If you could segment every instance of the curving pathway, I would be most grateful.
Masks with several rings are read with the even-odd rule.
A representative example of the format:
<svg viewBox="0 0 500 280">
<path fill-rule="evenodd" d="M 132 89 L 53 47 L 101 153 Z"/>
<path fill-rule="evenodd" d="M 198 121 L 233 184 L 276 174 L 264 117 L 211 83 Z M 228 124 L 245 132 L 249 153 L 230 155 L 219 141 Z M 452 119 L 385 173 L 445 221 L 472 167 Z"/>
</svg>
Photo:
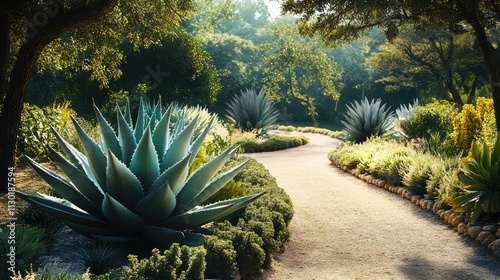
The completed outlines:
<svg viewBox="0 0 500 280">
<path fill-rule="evenodd" d="M 281 151 L 247 155 L 262 163 L 277 180 L 278 184 L 289 194 L 294 204 L 295 214 L 290 226 L 292 234 L 291 240 L 283 254 L 277 255 L 271 269 L 265 273 L 262 279 L 314 279 L 318 280 L 329 279 L 454 279 L 500 279 L 500 262 L 491 256 L 486 249 L 459 235 L 450 227 L 433 215 L 422 210 L 396 195 L 370 185 L 339 169 L 330 164 L 327 155 L 340 141 L 321 135 L 306 133 L 311 142 L 305 146 Z"/>
</svg>

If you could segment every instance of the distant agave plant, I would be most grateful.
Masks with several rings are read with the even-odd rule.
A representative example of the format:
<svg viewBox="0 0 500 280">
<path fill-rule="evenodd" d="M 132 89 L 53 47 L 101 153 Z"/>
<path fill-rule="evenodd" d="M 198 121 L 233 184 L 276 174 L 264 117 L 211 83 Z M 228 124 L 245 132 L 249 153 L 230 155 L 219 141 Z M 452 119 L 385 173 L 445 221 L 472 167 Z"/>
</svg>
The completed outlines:
<svg viewBox="0 0 500 280">
<path fill-rule="evenodd" d="M 241 91 L 241 95 L 236 95 L 228 104 L 227 115 L 228 119 L 237 127 L 245 131 L 252 131 L 260 135 L 265 134 L 274 124 L 277 121 L 279 113 L 274 107 L 274 102 L 270 101 L 267 94 L 261 90 L 257 95 L 255 89 L 246 89 L 245 91 Z"/>
<path fill-rule="evenodd" d="M 117 134 L 94 105 L 94 110 L 100 127 L 101 137 L 99 144 L 91 140 L 73 118 L 73 123 L 84 148 L 84 153 L 80 152 L 66 141 L 53 129 L 56 138 L 67 158 L 50 148 L 51 157 L 66 175 L 68 179 L 48 169 L 28 158 L 31 165 L 64 199 L 42 194 L 34 195 L 18 192 L 19 196 L 49 214 L 61 219 L 76 232 L 108 242 L 125 242 L 139 240 L 147 240 L 164 246 L 175 242 L 191 245 L 201 245 L 205 238 L 192 230 L 244 207 L 259 197 L 261 193 L 206 205 L 201 205 L 236 175 L 244 167 L 243 163 L 213 178 L 226 161 L 234 154 L 237 148 L 230 148 L 189 174 L 188 170 L 212 124 L 213 118 L 198 138 L 193 139 L 193 134 L 197 119 L 185 124 L 183 119 L 179 120 L 173 130 L 169 128 L 171 111 L 170 107 L 164 112 L 160 101 L 154 105 L 147 104 L 141 100 L 137 119 L 134 130 L 128 103 L 124 115 L 117 109 Z"/>
<path fill-rule="evenodd" d="M 176 124 L 178 120 L 183 119 L 188 122 L 198 117 L 198 121 L 195 127 L 195 131 L 194 133 L 195 137 L 200 134 L 209 123 L 213 119 L 210 131 L 214 133 L 221 130 L 223 126 L 217 114 L 209 112 L 207 108 L 202 107 L 198 105 L 194 106 L 183 105 L 177 102 L 173 102 L 171 105 L 171 126 Z"/>
<path fill-rule="evenodd" d="M 413 104 L 409 104 L 406 106 L 403 104 L 399 105 L 401 106 L 396 110 L 397 120 L 397 126 L 395 127 L 399 133 L 407 137 L 408 124 L 414 115 L 419 104 L 418 99 L 415 99 Z"/>
<path fill-rule="evenodd" d="M 368 101 L 366 97 L 358 103 L 356 100 L 351 106 L 347 105 L 347 115 L 345 121 L 341 121 L 344 126 L 343 130 L 347 135 L 347 140 L 355 142 L 361 142 L 365 141 L 372 136 L 379 136 L 384 137 L 393 135 L 395 123 L 394 122 L 394 114 L 387 109 L 385 104 L 382 105 L 380 99 Z"/>
</svg>

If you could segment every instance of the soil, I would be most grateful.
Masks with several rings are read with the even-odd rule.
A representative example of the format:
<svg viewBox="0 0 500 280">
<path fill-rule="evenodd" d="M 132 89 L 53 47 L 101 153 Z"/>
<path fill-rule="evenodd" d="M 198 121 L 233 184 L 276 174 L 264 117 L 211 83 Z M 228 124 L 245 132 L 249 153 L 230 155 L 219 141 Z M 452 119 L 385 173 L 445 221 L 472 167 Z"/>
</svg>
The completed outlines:
<svg viewBox="0 0 500 280">
<path fill-rule="evenodd" d="M 262 163 L 277 180 L 278 184 L 289 194 L 294 204 L 295 215 L 290 224 L 292 235 L 284 253 L 276 256 L 271 269 L 265 272 L 261 279 L 419 279 L 500 279 L 500 262 L 489 253 L 487 249 L 465 237 L 458 235 L 456 231 L 432 214 L 427 212 L 396 195 L 366 183 L 332 165 L 326 156 L 340 141 L 322 135 L 293 132 L 310 138 L 310 144 L 300 147 L 281 151 L 248 155 Z"/>
</svg>

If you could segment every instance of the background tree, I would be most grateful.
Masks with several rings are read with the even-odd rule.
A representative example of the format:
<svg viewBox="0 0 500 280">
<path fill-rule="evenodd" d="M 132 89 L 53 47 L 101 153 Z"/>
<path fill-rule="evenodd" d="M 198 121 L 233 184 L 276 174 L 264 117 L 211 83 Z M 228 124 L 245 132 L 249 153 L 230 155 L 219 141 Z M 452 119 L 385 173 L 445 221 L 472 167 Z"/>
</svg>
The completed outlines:
<svg viewBox="0 0 500 280">
<path fill-rule="evenodd" d="M 124 59 L 117 47 L 120 33 L 123 33 L 136 49 L 158 43 L 159 39 L 169 34 L 192 9 L 192 1 L 176 0 L 137 0 L 133 1 L 101 0 L 80 1 L 76 0 L 50 1 L 43 3 L 33 0 L 18 1 L 8 0 L 0 3 L 0 100 L 2 104 L 0 119 L 0 191 L 6 191 L 8 167 L 14 167 L 14 156 L 16 137 L 18 132 L 23 105 L 29 85 L 30 77 L 38 62 L 41 70 L 44 63 L 51 62 L 58 67 L 90 71 L 92 79 L 98 80 L 105 87 L 110 79 L 117 78 L 120 73 L 116 66 Z"/>
<path fill-rule="evenodd" d="M 459 34 L 454 34 L 445 28 L 431 29 L 425 31 L 404 31 L 395 39 L 382 45 L 379 52 L 374 54 L 366 61 L 377 73 L 384 73 L 377 81 L 385 84 L 388 90 L 398 90 L 402 88 L 411 88 L 420 89 L 429 87 L 442 89 L 444 99 L 450 99 L 447 94 L 451 95 L 451 99 L 460 109 L 465 103 L 471 103 L 474 99 L 480 75 L 485 73 L 480 53 L 474 46 L 473 38 L 469 33 Z"/>
<path fill-rule="evenodd" d="M 338 100 L 339 96 L 338 88 L 341 84 L 341 73 L 337 68 L 335 63 L 331 57 L 327 56 L 326 52 L 322 45 L 318 40 L 305 38 L 300 35 L 295 24 L 283 24 L 279 23 L 274 26 L 270 30 L 273 40 L 261 46 L 265 52 L 265 63 L 263 74 L 264 91 L 269 92 L 274 100 L 278 102 L 284 101 L 288 103 L 291 100 L 296 100 L 307 109 L 307 113 L 310 117 L 314 126 L 318 127 L 316 106 L 317 104 L 316 99 L 323 96 L 331 99 Z"/>
<path fill-rule="evenodd" d="M 481 51 L 483 60 L 489 77 L 491 90 L 494 102 L 497 130 L 500 131 L 500 76 L 499 49 L 495 37 L 487 35 L 487 30 L 496 27 L 500 20 L 500 0 L 405 0 L 389 1 L 357 1 L 323 0 L 314 1 L 298 0 L 286 0 L 282 5 L 284 12 L 290 12 L 300 16 L 300 26 L 303 33 L 310 34 L 318 34 L 326 41 L 332 43 L 353 41 L 376 25 L 383 28 L 389 40 L 393 40 L 399 32 L 400 27 L 411 24 L 420 29 L 426 29 L 447 26 L 453 30 L 462 31 L 466 25 L 470 26 Z"/>
</svg>

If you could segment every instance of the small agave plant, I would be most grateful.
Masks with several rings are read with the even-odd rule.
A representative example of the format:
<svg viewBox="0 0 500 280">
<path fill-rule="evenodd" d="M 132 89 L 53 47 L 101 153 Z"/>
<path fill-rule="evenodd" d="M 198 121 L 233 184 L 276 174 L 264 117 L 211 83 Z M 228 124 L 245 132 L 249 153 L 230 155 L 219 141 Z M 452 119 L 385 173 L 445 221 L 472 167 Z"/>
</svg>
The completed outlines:
<svg viewBox="0 0 500 280">
<path fill-rule="evenodd" d="M 385 104 L 382 104 L 380 99 L 368 101 L 369 99 L 365 98 L 358 103 L 356 100 L 351 106 L 347 105 L 347 111 L 346 120 L 341 122 L 344 126 L 343 131 L 348 135 L 347 140 L 355 142 L 365 142 L 369 137 L 374 136 L 386 137 L 394 135 L 395 130 L 394 129 L 395 124 L 394 121 L 394 114 L 387 109 Z"/>
<path fill-rule="evenodd" d="M 279 113 L 274 106 L 274 102 L 270 101 L 267 94 L 262 90 L 258 93 L 253 89 L 249 89 L 240 92 L 242 93 L 234 97 L 228 105 L 227 116 L 231 123 L 233 123 L 235 127 L 245 131 L 252 131 L 260 135 L 265 134 L 275 123 L 279 117 Z"/>
<path fill-rule="evenodd" d="M 197 119 L 185 124 L 181 117 L 173 129 L 169 129 L 171 112 L 170 108 L 164 112 L 161 102 L 151 105 L 141 101 L 137 119 L 134 127 L 131 118 L 130 107 L 128 103 L 124 114 L 117 108 L 117 133 L 103 117 L 98 108 L 94 106 L 95 113 L 100 127 L 101 137 L 99 143 L 94 142 L 73 118 L 73 123 L 84 148 L 84 153 L 80 152 L 66 141 L 53 129 L 66 158 L 50 147 L 50 153 L 53 160 L 67 176 L 67 178 L 48 169 L 28 158 L 29 163 L 55 190 L 63 199 L 43 194 L 35 195 L 18 192 L 19 196 L 49 214 L 63 220 L 67 225 L 78 233 L 108 242 L 126 242 L 140 240 L 147 240 L 157 244 L 166 245 L 176 242 L 189 245 L 203 245 L 204 237 L 192 230 L 244 207 L 259 197 L 262 193 L 229 200 L 207 205 L 202 205 L 206 200 L 220 189 L 243 168 L 243 163 L 213 178 L 215 174 L 235 152 L 237 148 L 230 148 L 189 174 L 189 168 L 210 128 L 214 119 L 195 140 L 193 134 Z"/>
</svg>

